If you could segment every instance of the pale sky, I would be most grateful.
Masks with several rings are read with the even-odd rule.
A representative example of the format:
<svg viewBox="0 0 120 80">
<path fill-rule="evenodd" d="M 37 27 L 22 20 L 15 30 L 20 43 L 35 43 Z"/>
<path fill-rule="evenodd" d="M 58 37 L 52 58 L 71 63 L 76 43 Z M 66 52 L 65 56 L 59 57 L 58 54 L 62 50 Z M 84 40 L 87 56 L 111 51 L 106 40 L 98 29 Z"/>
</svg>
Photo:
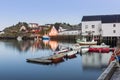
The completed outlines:
<svg viewBox="0 0 120 80">
<path fill-rule="evenodd" d="M 43 24 L 59 22 L 64 22 L 72 24 L 77 24 L 81 22 L 82 16 L 87 15 L 98 15 L 115 14 L 120 14 L 120 0 L 0 0 L 0 30 L 4 29 L 4 28 L 12 25 L 15 24 L 20 21 L 22 22 L 26 22 L 31 23 L 31 22 L 36 23 Z"/>
</svg>

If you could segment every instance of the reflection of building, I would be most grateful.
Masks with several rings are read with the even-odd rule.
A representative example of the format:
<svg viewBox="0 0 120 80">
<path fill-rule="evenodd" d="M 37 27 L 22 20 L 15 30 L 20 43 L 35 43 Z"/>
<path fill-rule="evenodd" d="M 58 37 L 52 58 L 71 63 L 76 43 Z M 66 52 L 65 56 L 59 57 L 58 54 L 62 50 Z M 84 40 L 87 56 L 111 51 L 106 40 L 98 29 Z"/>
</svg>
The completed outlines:
<svg viewBox="0 0 120 80">
<path fill-rule="evenodd" d="M 49 40 L 43 40 L 44 45 L 47 46 L 49 44 Z"/>
<path fill-rule="evenodd" d="M 30 42 L 22 42 L 20 45 L 20 50 L 23 51 L 27 51 L 30 47 L 31 43 L 30 45 Z"/>
<path fill-rule="evenodd" d="M 87 54 L 86 54 L 82 56 L 82 60 L 83 68 L 98 68 L 103 67 L 108 65 L 111 54 L 105 53 L 107 54 L 97 53 L 90 53 L 92 54 L 89 53 Z"/>
<path fill-rule="evenodd" d="M 56 41 L 49 41 L 50 48 L 54 51 L 55 51 L 58 46 L 58 42 Z"/>
</svg>

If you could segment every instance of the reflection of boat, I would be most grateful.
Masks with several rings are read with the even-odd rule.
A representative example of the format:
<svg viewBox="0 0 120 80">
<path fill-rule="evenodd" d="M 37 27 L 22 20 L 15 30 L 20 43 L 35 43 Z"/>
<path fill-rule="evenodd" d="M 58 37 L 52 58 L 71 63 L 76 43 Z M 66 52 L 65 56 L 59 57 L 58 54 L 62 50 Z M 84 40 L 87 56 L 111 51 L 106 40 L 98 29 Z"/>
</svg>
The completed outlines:
<svg viewBox="0 0 120 80">
<path fill-rule="evenodd" d="M 50 40 L 50 37 L 46 35 L 45 35 L 41 37 L 43 38 L 41 39 L 46 40 Z"/>
</svg>

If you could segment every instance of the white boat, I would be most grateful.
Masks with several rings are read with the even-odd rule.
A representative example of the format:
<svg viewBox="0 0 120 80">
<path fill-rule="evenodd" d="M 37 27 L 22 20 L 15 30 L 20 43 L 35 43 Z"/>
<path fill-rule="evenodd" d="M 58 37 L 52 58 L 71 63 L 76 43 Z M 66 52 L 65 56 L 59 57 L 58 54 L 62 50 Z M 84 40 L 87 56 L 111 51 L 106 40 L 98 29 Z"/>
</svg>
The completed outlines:
<svg viewBox="0 0 120 80">
<path fill-rule="evenodd" d="M 87 40 L 79 42 L 80 45 L 97 45 L 97 41 L 94 41 L 94 39 L 91 41 L 85 41 Z"/>
<path fill-rule="evenodd" d="M 76 56 L 77 51 L 72 50 L 72 51 L 67 52 L 65 53 L 68 58 L 72 58 L 72 57 Z"/>
<path fill-rule="evenodd" d="M 71 50 L 80 51 L 81 46 L 78 44 L 75 44 L 74 46 L 73 44 L 71 48 L 73 49 Z"/>
<path fill-rule="evenodd" d="M 87 41 L 86 38 L 81 38 L 83 39 L 78 39 L 75 41 L 81 45 L 96 45 L 97 43 L 98 42 L 93 40 L 95 39 L 92 39 L 92 41 Z"/>
<path fill-rule="evenodd" d="M 89 48 L 81 48 L 81 51 L 79 52 L 83 53 L 87 53 L 89 50 Z"/>
<path fill-rule="evenodd" d="M 63 49 L 59 51 L 55 51 L 54 53 L 56 54 L 63 53 L 69 51 L 69 49 L 67 48 L 65 49 Z"/>
</svg>

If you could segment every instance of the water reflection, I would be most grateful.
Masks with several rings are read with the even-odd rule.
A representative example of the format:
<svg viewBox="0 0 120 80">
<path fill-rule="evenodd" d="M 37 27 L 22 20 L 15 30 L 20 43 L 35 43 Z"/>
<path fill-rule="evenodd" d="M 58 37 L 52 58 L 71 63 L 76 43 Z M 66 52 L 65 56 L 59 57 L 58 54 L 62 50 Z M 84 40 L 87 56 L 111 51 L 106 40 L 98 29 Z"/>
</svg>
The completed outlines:
<svg viewBox="0 0 120 80">
<path fill-rule="evenodd" d="M 108 53 L 87 53 L 84 55 L 82 55 L 82 61 L 83 69 L 94 69 L 99 68 L 100 69 L 108 66 L 110 57 L 111 57 L 112 52 Z"/>
<path fill-rule="evenodd" d="M 104 54 L 98 53 L 87 53 L 83 54 L 81 53 L 76 55 L 76 57 L 70 59 L 68 58 L 64 58 L 64 61 L 56 64 L 44 65 L 44 64 L 28 63 L 26 61 L 27 58 L 33 58 L 49 56 L 54 54 L 54 51 L 65 47 L 70 47 L 74 45 L 74 43 L 53 41 L 31 41 L 30 40 L 26 41 L 22 41 L 20 42 L 12 40 L 11 41 L 3 40 L 5 41 L 0 41 L 1 52 L 0 57 L 0 66 L 1 64 L 0 73 L 0 80 L 16 80 L 14 79 L 21 80 L 19 79 L 26 80 L 25 77 L 26 76 L 30 76 L 26 78 L 29 80 L 96 80 L 103 71 L 102 68 L 107 67 L 111 54 L 112 53 L 102 53 Z M 19 53 L 23 53 L 24 55 L 19 54 Z M 9 77 L 5 77 L 6 75 L 8 76 L 9 74 Z M 46 75 L 46 77 L 43 76 Z M 33 53 L 35 54 L 32 54 Z"/>
<path fill-rule="evenodd" d="M 7 47 L 11 48 L 16 49 L 21 52 L 23 51 L 27 52 L 30 48 L 32 46 L 31 41 L 22 41 L 20 42 L 12 40 L 8 41 L 9 40 L 5 40 L 0 42 L 4 42 L 2 43 Z"/>
</svg>

